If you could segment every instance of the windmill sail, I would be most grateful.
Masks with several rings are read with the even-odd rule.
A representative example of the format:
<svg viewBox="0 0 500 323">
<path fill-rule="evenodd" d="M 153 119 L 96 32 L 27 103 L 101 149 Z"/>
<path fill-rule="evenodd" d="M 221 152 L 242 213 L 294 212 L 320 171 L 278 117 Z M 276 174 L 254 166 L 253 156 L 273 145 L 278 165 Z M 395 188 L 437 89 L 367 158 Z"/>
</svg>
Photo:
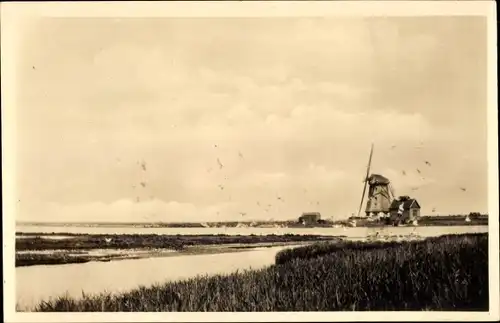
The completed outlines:
<svg viewBox="0 0 500 323">
<path fill-rule="evenodd" d="M 390 193 L 391 193 L 391 197 L 392 199 L 396 198 L 395 192 L 393 187 L 390 183 L 389 185 Z"/>
<path fill-rule="evenodd" d="M 368 179 L 370 170 L 372 157 L 373 153 L 373 144 L 372 142 L 367 169 L 367 172 L 364 181 L 364 186 L 360 204 L 358 211 L 358 217 L 359 217 L 362 207 L 366 190 L 367 184 Z"/>
</svg>

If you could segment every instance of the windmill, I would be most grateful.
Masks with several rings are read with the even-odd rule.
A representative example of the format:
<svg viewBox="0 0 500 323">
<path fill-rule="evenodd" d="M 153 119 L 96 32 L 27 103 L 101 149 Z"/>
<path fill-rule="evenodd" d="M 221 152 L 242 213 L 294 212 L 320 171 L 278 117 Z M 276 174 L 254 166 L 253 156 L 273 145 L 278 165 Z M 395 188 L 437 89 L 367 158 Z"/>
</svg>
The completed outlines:
<svg viewBox="0 0 500 323">
<path fill-rule="evenodd" d="M 365 212 L 367 216 L 376 215 L 381 212 L 386 215 L 388 214 L 391 203 L 395 196 L 394 191 L 390 182 L 386 177 L 378 174 L 370 174 L 370 170 L 373 153 L 373 145 L 372 143 L 366 174 L 364 181 L 364 186 L 360 205 L 358 211 L 358 218 L 362 208 L 367 186 L 369 186 L 367 201 Z"/>
</svg>

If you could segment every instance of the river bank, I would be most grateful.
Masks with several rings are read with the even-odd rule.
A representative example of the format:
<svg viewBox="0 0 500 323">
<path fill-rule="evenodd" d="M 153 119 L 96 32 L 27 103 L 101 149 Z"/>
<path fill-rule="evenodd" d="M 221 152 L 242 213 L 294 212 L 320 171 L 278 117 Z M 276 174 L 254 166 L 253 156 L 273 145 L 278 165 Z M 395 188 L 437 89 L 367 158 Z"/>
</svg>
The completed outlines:
<svg viewBox="0 0 500 323">
<path fill-rule="evenodd" d="M 16 240 L 16 267 L 42 265 L 57 265 L 75 263 L 84 263 L 92 261 L 107 261 L 161 257 L 238 252 L 246 249 L 259 248 L 264 248 L 302 244 L 320 241 L 338 241 L 341 237 L 327 236 L 305 235 L 301 236 L 295 235 L 238 236 L 218 235 L 134 235 L 117 234 L 99 235 L 74 234 L 60 235 L 38 233 L 34 234 L 19 234 Z"/>
<path fill-rule="evenodd" d="M 38 304 L 33 310 L 48 312 L 117 312 L 188 311 L 192 312 L 207 311 L 328 311 L 397 310 L 416 311 L 427 310 L 450 311 L 458 308 L 462 311 L 488 311 L 488 235 L 483 233 L 445 236 L 410 242 L 388 243 L 346 242 L 342 247 L 332 244 L 312 245 L 289 250 L 273 250 L 279 264 L 261 266 L 240 272 L 234 271 L 212 275 L 207 274 L 140 287 L 124 292 L 117 291 L 92 294 L 81 294 L 79 298 L 69 295 L 56 297 Z M 262 260 L 262 254 L 248 251 L 247 256 L 253 255 L 252 260 Z M 244 258 L 237 254 L 225 264 Z M 219 255 L 212 264 L 223 260 L 227 255 Z M 120 278 L 131 280 L 127 273 L 121 273 Z M 267 253 L 266 261 L 270 261 L 273 253 Z M 202 255 L 197 260 L 205 260 Z"/>
</svg>

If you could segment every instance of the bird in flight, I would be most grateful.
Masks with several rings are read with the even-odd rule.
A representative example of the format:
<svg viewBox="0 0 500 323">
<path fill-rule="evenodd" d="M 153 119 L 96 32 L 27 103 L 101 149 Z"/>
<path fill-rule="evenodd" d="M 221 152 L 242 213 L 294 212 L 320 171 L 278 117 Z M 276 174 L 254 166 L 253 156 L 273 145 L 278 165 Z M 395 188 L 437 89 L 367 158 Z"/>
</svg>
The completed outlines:
<svg viewBox="0 0 500 323">
<path fill-rule="evenodd" d="M 238 152 L 239 157 L 243 159 L 244 158 L 241 152 Z"/>
<path fill-rule="evenodd" d="M 141 182 L 140 184 L 142 187 L 146 187 L 146 183 L 145 182 Z"/>
<path fill-rule="evenodd" d="M 224 190 L 224 186 L 220 185 L 217 186 L 222 190 Z"/>
<path fill-rule="evenodd" d="M 421 171 L 418 169 L 416 169 L 419 174 L 421 174 Z"/>
<path fill-rule="evenodd" d="M 220 169 L 222 169 L 224 167 L 219 158 L 217 158 L 217 161 Z"/>
<path fill-rule="evenodd" d="M 431 165 L 431 163 L 429 161 L 425 161 L 425 164 L 429 165 L 430 167 Z"/>
<path fill-rule="evenodd" d="M 406 175 L 406 173 L 403 169 L 402 174 L 405 175 Z"/>
<path fill-rule="evenodd" d="M 142 169 L 145 171 L 146 171 L 146 163 L 143 161 L 141 164 Z"/>
<path fill-rule="evenodd" d="M 463 191 L 466 191 L 466 188 L 461 187 L 459 188 Z"/>
</svg>

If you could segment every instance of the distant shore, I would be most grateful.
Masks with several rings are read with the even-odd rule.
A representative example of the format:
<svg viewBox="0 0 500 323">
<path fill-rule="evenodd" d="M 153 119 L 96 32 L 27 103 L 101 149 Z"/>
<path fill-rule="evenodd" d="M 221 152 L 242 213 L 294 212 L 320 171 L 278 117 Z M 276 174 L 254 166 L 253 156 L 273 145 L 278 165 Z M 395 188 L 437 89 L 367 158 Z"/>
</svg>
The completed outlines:
<svg viewBox="0 0 500 323">
<path fill-rule="evenodd" d="M 39 265 L 55 265 L 96 261 L 106 261 L 155 257 L 163 257 L 215 253 L 239 252 L 245 249 L 310 243 L 311 242 L 343 240 L 353 224 L 346 221 L 329 222 L 325 221 L 307 226 L 291 221 L 273 222 L 230 222 L 208 223 L 56 223 L 39 223 L 19 224 L 27 227 L 17 229 L 16 236 L 16 267 Z M 488 226 L 488 216 L 463 216 L 447 216 L 421 217 L 415 228 L 470 226 Z M 361 218 L 355 220 L 357 228 L 375 228 L 375 230 L 393 227 L 371 219 Z M 111 231 L 102 233 L 94 232 L 65 232 L 65 228 L 100 228 L 94 231 Z M 181 233 L 182 229 L 189 230 L 194 227 L 194 233 Z M 301 234 L 281 232 L 299 229 Z M 168 234 L 162 233 L 160 229 L 168 229 L 173 228 Z M 235 233 L 228 231 L 224 229 L 237 229 Z M 127 228 L 119 234 L 119 228 Z M 327 230 L 336 227 L 337 231 Z M 150 232 L 139 232 L 144 229 Z M 316 227 L 321 230 L 313 231 Z M 245 228 L 251 229 L 248 233 Z"/>
<path fill-rule="evenodd" d="M 153 222 L 149 223 L 135 222 L 101 222 L 97 223 L 93 222 L 74 222 L 70 223 L 54 222 L 17 222 L 16 225 L 23 226 L 38 226 L 42 227 L 51 226 L 78 227 L 129 227 L 152 228 L 243 228 L 247 227 L 256 228 L 307 228 L 341 226 L 350 226 L 350 219 L 337 221 L 323 220 L 318 223 L 308 225 L 304 225 L 295 220 L 277 221 L 238 221 L 216 222 Z M 453 226 L 476 225 L 488 225 L 488 214 L 483 214 L 476 216 L 470 216 L 466 214 L 460 215 L 451 215 L 421 216 L 418 221 L 418 226 Z M 356 227 L 382 227 L 387 225 L 377 221 L 361 217 L 356 219 Z M 468 217 L 470 221 L 465 221 Z"/>
</svg>

